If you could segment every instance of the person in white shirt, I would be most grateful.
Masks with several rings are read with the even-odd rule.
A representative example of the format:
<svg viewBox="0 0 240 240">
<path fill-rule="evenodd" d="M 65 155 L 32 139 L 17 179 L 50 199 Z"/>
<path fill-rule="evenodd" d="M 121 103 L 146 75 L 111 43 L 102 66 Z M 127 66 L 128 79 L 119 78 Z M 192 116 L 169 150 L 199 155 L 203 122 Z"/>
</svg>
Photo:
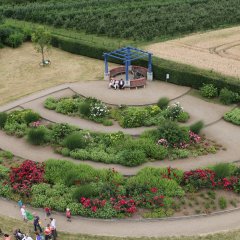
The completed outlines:
<svg viewBox="0 0 240 240">
<path fill-rule="evenodd" d="M 55 240 L 57 237 L 56 223 L 56 219 L 55 219 L 51 217 L 50 220 L 50 227 L 52 231 L 53 240 Z"/>
<path fill-rule="evenodd" d="M 23 205 L 20 210 L 21 211 L 21 215 L 22 215 L 24 221 L 27 221 L 26 210 L 25 209 L 25 205 Z"/>
</svg>

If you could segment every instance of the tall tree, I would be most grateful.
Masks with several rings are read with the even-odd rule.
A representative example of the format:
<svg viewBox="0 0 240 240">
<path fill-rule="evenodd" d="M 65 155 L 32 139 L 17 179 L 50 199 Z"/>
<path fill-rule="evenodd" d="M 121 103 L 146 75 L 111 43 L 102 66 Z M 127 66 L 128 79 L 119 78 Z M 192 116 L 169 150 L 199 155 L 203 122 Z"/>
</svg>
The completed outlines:
<svg viewBox="0 0 240 240">
<path fill-rule="evenodd" d="M 48 32 L 45 28 L 41 27 L 38 27 L 34 33 L 32 34 L 31 38 L 35 48 L 38 53 L 41 53 L 42 57 L 42 62 L 44 65 L 45 61 L 45 53 L 49 50 L 50 46 L 51 38 L 50 32 Z"/>
</svg>

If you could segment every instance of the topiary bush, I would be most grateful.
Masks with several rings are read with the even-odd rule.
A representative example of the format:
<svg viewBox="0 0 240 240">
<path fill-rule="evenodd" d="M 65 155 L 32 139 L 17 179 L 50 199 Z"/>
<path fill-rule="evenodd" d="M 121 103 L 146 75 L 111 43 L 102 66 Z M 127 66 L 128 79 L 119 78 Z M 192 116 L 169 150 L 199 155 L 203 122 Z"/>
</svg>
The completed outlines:
<svg viewBox="0 0 240 240">
<path fill-rule="evenodd" d="M 204 125 L 203 121 L 199 121 L 195 123 L 191 125 L 190 126 L 190 131 L 195 132 L 193 133 L 199 134 L 200 132 L 204 126 Z"/>
<path fill-rule="evenodd" d="M 47 132 L 45 127 L 41 126 L 42 127 L 34 128 L 29 129 L 28 133 L 27 134 L 27 138 L 30 143 L 34 145 L 40 145 L 44 143 L 45 142 L 46 134 Z"/>
<path fill-rule="evenodd" d="M 233 91 L 226 89 L 228 88 L 224 88 L 222 89 L 221 90 L 219 96 L 220 100 L 223 104 L 227 105 L 240 101 L 240 95 L 238 93 L 232 92 Z"/>
<path fill-rule="evenodd" d="M 209 98 L 213 98 L 218 96 L 218 89 L 212 84 L 203 84 L 203 85 L 200 89 L 200 94 L 204 97 Z"/>
<path fill-rule="evenodd" d="M 169 98 L 165 97 L 161 98 L 160 98 L 157 103 L 157 105 L 160 109 L 164 109 L 167 108 L 168 105 L 170 101 Z"/>
<path fill-rule="evenodd" d="M 65 138 L 63 142 L 63 145 L 71 150 L 77 149 L 81 149 L 86 147 L 87 145 L 87 141 L 83 134 L 76 132 L 74 133 L 73 133 Z"/>
<path fill-rule="evenodd" d="M 0 129 L 4 128 L 5 124 L 7 120 L 8 115 L 6 115 L 8 114 L 4 112 L 0 112 Z"/>
</svg>

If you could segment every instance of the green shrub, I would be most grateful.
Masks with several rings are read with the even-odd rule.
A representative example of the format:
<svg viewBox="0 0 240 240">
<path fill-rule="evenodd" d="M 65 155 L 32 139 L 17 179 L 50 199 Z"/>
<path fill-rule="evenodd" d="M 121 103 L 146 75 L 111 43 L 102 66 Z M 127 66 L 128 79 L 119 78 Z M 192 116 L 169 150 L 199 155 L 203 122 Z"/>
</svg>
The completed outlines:
<svg viewBox="0 0 240 240">
<path fill-rule="evenodd" d="M 128 107 L 121 112 L 121 119 L 119 119 L 120 123 L 120 124 L 122 127 L 127 128 L 139 127 L 143 126 L 146 119 L 148 119 L 149 116 L 148 111 L 146 108 L 140 107 Z"/>
<path fill-rule="evenodd" d="M 80 114 L 82 114 L 84 116 L 89 117 L 91 113 L 91 103 L 87 101 L 84 102 L 79 105 L 79 110 Z"/>
<path fill-rule="evenodd" d="M 5 184 L 5 182 L 0 181 L 0 196 L 7 198 L 10 198 L 12 196 L 12 192 L 11 188 L 12 189 L 10 185 L 9 184 Z"/>
<path fill-rule="evenodd" d="M 124 150 L 119 153 L 119 162 L 124 165 L 127 166 L 135 166 L 140 165 L 146 161 L 146 156 L 143 150 L 139 149 L 140 150 Z"/>
<path fill-rule="evenodd" d="M 112 126 L 113 124 L 114 123 L 110 120 L 106 119 L 104 119 L 102 123 L 103 123 L 104 126 Z"/>
<path fill-rule="evenodd" d="M 4 112 L 0 112 L 0 129 L 4 128 L 5 124 L 7 120 L 8 115 L 6 115 L 8 114 Z"/>
<path fill-rule="evenodd" d="M 189 150 L 185 149 L 173 149 L 171 153 L 171 157 L 174 159 L 181 159 L 189 157 L 190 153 Z"/>
<path fill-rule="evenodd" d="M 55 110 L 60 113 L 67 114 L 73 113 L 78 111 L 78 106 L 79 108 L 77 101 L 75 101 L 71 98 L 64 98 L 60 99 L 57 103 L 57 105 Z"/>
<path fill-rule="evenodd" d="M 160 98 L 157 103 L 157 105 L 160 109 L 164 109 L 167 108 L 168 105 L 170 101 L 167 97 L 162 97 L 164 98 Z"/>
<path fill-rule="evenodd" d="M 218 89 L 212 84 L 203 84 L 203 85 L 200 89 L 200 94 L 204 97 L 209 98 L 213 98 L 218 96 Z"/>
<path fill-rule="evenodd" d="M 51 110 L 55 110 L 57 106 L 57 102 L 59 102 L 55 99 L 56 98 L 51 97 L 47 98 L 44 102 L 44 107 Z"/>
<path fill-rule="evenodd" d="M 0 151 L 0 157 L 3 157 L 7 159 L 12 160 L 14 156 L 13 153 L 12 153 L 9 151 Z"/>
<path fill-rule="evenodd" d="M 26 133 L 27 129 L 27 125 L 25 123 L 21 123 L 13 122 L 12 123 L 7 120 L 6 125 L 5 123 L 4 130 L 5 130 L 7 134 L 12 135 L 14 135 L 18 137 L 23 137 Z"/>
<path fill-rule="evenodd" d="M 185 127 L 178 126 L 178 124 L 174 122 L 170 121 L 166 121 L 162 123 L 157 130 L 158 134 L 158 139 L 164 139 L 172 146 L 175 144 L 179 144 L 182 142 L 189 142 L 189 136 L 188 129 Z"/>
<path fill-rule="evenodd" d="M 225 120 L 233 123 L 233 124 L 240 125 L 240 108 L 236 108 L 224 114 L 224 118 Z"/>
<path fill-rule="evenodd" d="M 228 105 L 233 103 L 236 102 L 240 101 L 240 95 L 227 89 L 228 88 L 225 88 L 221 89 L 219 96 L 221 102 L 224 104 Z"/>
<path fill-rule="evenodd" d="M 170 208 L 157 208 L 159 209 L 154 209 L 154 210 L 148 213 L 144 213 L 144 218 L 163 218 L 172 216 L 174 214 L 174 210 Z"/>
<path fill-rule="evenodd" d="M 37 128 L 33 128 L 29 129 L 27 136 L 28 141 L 32 144 L 35 145 L 40 145 L 44 143 L 46 135 L 46 131 L 47 132 L 45 127 L 39 127 Z"/>
<path fill-rule="evenodd" d="M 8 35 L 10 36 L 6 39 L 5 44 L 13 48 L 17 48 L 18 47 L 23 43 L 24 39 L 24 35 L 22 33 L 16 32 L 15 33 Z"/>
<path fill-rule="evenodd" d="M 153 159 L 158 160 L 162 160 L 167 157 L 168 153 L 168 150 L 164 147 L 160 145 L 158 145 L 153 141 L 149 140 L 145 139 L 147 140 L 142 141 L 142 144 L 140 141 L 140 145 L 139 148 L 144 150 L 147 157 Z"/>
<path fill-rule="evenodd" d="M 75 177 L 73 184 L 75 180 L 79 180 L 81 184 L 97 181 L 102 179 L 102 174 L 105 172 L 102 170 L 97 170 L 88 165 L 82 164 L 77 164 L 70 162 L 66 160 L 60 160 L 50 159 L 45 162 L 45 179 L 51 183 L 51 184 L 62 183 L 66 184 L 69 180 L 67 179 L 69 175 L 74 175 Z"/>
<path fill-rule="evenodd" d="M 178 115 L 177 120 L 179 122 L 184 123 L 188 121 L 190 117 L 189 113 L 183 111 Z"/>
<path fill-rule="evenodd" d="M 31 123 L 39 120 L 40 119 L 40 115 L 37 113 L 30 111 L 28 112 L 24 115 L 24 119 L 26 123 L 26 124 L 30 124 Z"/>
<path fill-rule="evenodd" d="M 199 134 L 202 129 L 204 126 L 204 125 L 203 121 L 198 121 L 198 122 L 191 124 L 189 128 L 190 128 L 190 131 L 195 132 L 193 133 Z"/>
<path fill-rule="evenodd" d="M 9 175 L 10 169 L 2 165 L 0 165 L 0 179 L 3 180 L 1 179 L 6 179 L 7 180 Z"/>
<path fill-rule="evenodd" d="M 64 139 L 63 145 L 71 150 L 85 148 L 87 145 L 87 141 L 83 134 L 75 132 L 68 136 Z"/>
<path fill-rule="evenodd" d="M 218 200 L 218 202 L 220 209 L 224 209 L 227 208 L 227 201 L 224 197 L 220 197 Z"/>
<path fill-rule="evenodd" d="M 76 129 L 76 128 L 69 125 L 69 124 L 64 123 L 60 123 L 58 124 L 54 124 L 51 130 L 52 130 L 51 133 L 51 138 L 54 144 L 55 143 L 61 143 L 65 137 L 69 135 L 75 131 Z"/>
<path fill-rule="evenodd" d="M 70 150 L 67 148 L 62 148 L 61 150 L 61 154 L 66 157 L 69 156 L 70 156 Z"/>
<path fill-rule="evenodd" d="M 98 196 L 99 194 L 97 187 L 93 184 L 85 184 L 80 186 L 75 190 L 73 194 L 73 198 L 77 200 L 78 201 L 79 201 L 81 197 L 89 198 L 93 198 Z"/>
<path fill-rule="evenodd" d="M 213 170 L 215 173 L 217 178 L 220 179 L 227 177 L 230 177 L 233 171 L 231 170 L 233 169 L 231 165 L 232 164 L 226 163 L 219 163 L 213 166 Z"/>
</svg>

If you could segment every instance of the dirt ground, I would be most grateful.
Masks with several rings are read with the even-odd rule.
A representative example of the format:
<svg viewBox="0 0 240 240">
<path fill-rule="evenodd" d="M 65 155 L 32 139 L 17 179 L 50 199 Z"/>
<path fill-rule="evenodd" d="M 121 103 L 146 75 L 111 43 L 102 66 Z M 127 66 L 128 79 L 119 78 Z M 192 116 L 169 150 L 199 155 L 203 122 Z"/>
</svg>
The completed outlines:
<svg viewBox="0 0 240 240">
<path fill-rule="evenodd" d="M 240 26 L 202 33 L 195 34 L 182 38 L 164 42 L 158 43 L 153 44 L 146 47 L 147 50 L 151 51 L 154 55 L 162 58 L 176 61 L 182 63 L 188 64 L 202 68 L 215 71 L 223 74 L 232 76 L 240 78 Z"/>
<path fill-rule="evenodd" d="M 51 60 L 52 64 L 48 67 L 40 67 L 41 55 L 36 53 L 31 43 L 25 43 L 20 48 L 14 49 L 8 48 L 0 49 L 0 105 L 28 94 L 47 88 L 64 83 L 70 82 L 103 79 L 104 66 L 103 61 L 93 59 L 77 55 L 71 54 L 55 48 L 53 47 L 46 58 Z"/>
</svg>

